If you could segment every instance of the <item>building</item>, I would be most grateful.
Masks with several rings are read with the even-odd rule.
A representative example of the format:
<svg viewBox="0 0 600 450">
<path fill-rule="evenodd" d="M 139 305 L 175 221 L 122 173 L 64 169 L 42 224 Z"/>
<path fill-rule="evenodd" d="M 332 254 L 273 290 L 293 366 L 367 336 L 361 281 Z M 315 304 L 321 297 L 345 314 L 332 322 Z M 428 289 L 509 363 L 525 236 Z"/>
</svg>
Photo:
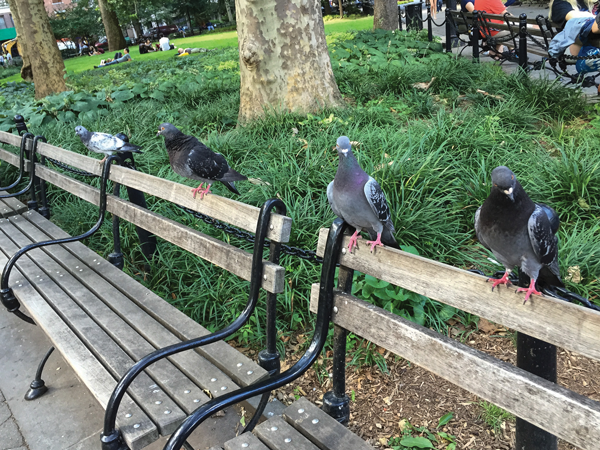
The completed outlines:
<svg viewBox="0 0 600 450">
<path fill-rule="evenodd" d="M 75 2 L 72 0 L 44 0 L 44 4 L 47 12 L 49 14 L 57 12 L 61 12 L 65 10 L 70 4 Z"/>
<path fill-rule="evenodd" d="M 0 42 L 5 40 L 14 39 L 16 36 L 16 30 L 12 18 L 10 11 L 7 0 L 0 0 Z"/>
</svg>

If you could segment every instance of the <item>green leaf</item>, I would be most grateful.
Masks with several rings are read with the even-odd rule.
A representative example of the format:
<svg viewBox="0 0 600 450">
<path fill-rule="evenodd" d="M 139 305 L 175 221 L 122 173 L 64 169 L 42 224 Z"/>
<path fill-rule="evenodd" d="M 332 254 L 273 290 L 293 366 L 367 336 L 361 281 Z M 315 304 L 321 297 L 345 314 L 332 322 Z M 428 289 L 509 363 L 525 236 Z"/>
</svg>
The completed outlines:
<svg viewBox="0 0 600 450">
<path fill-rule="evenodd" d="M 85 112 L 90 110 L 94 107 L 91 104 L 85 101 L 78 101 L 72 105 L 71 108 L 74 111 L 81 112 Z"/>
<path fill-rule="evenodd" d="M 401 249 L 406 252 L 415 255 L 420 256 L 419 252 L 414 246 L 410 246 L 400 245 Z"/>
<path fill-rule="evenodd" d="M 418 304 L 417 305 L 413 305 L 413 320 L 420 325 L 423 326 L 425 325 L 426 318 L 423 305 Z"/>
<path fill-rule="evenodd" d="M 374 288 L 381 289 L 389 286 L 390 284 L 387 282 L 379 280 L 378 279 L 374 277 L 369 275 L 365 275 L 365 280 L 366 284 L 373 286 Z"/>
<path fill-rule="evenodd" d="M 129 100 L 133 98 L 134 98 L 135 94 L 130 90 L 120 90 L 122 91 L 117 91 L 112 93 L 111 96 L 115 101 L 121 101 L 121 102 Z"/>
<path fill-rule="evenodd" d="M 448 423 L 453 417 L 453 412 L 449 412 L 440 418 L 439 421 L 437 428 L 438 428 Z"/>
<path fill-rule="evenodd" d="M 149 94 L 150 97 L 160 101 L 164 101 L 165 100 L 165 96 L 164 95 L 161 91 L 155 90 Z"/>
<path fill-rule="evenodd" d="M 429 448 L 435 448 L 429 439 L 422 437 L 409 437 L 401 440 L 400 444 L 406 447 Z"/>
<path fill-rule="evenodd" d="M 133 87 L 132 92 L 137 95 L 140 95 L 147 92 L 147 86 L 143 85 L 145 84 L 138 83 Z"/>
<path fill-rule="evenodd" d="M 37 114 L 32 114 L 29 119 L 29 122 L 31 126 L 38 126 L 42 125 L 42 123 L 45 117 L 46 117 L 46 113 L 35 113 Z"/>
<path fill-rule="evenodd" d="M 175 85 L 170 81 L 165 81 L 158 86 L 158 89 L 163 92 L 171 92 L 175 87 Z"/>
</svg>

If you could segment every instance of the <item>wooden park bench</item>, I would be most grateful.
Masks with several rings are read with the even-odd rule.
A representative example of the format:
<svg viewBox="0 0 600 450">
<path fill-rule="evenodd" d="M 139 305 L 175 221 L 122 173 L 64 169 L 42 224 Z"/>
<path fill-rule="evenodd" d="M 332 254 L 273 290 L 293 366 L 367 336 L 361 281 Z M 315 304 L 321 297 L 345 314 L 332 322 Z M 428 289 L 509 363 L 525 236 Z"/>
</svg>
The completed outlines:
<svg viewBox="0 0 600 450">
<path fill-rule="evenodd" d="M 3 304 L 28 322 L 31 318 L 18 308 L 21 303 L 33 320 L 48 335 L 54 346 L 43 359 L 27 396 L 32 400 L 44 394 L 46 387 L 41 377 L 45 363 L 55 347 L 106 411 L 102 449 L 141 449 L 163 436 L 173 433 L 189 414 L 201 406 L 266 379 L 279 371 L 279 355 L 275 348 L 275 314 L 276 294 L 283 292 L 285 270 L 277 264 L 280 243 L 288 241 L 292 221 L 286 216 L 213 195 L 199 201 L 193 200 L 189 187 L 118 165 L 100 167 L 95 159 L 47 144 L 41 139 L 25 139 L 0 131 L 0 142 L 15 146 L 23 145 L 28 153 L 33 147 L 41 162 L 34 165 L 37 190 L 45 200 L 45 183 L 49 183 L 86 201 L 100 206 L 100 225 L 103 217 L 102 209 L 145 230 L 229 271 L 250 282 L 250 290 L 265 289 L 268 299 L 267 350 L 260 353 L 258 365 L 221 340 L 198 347 L 193 343 L 212 335 L 207 330 L 78 241 L 58 243 L 30 250 L 17 260 L 9 278 L 9 289 L 3 292 Z M 265 395 L 248 397 L 240 402 L 254 417 L 246 427 L 252 429 L 258 419 L 266 421 L 256 427 L 253 434 L 247 432 L 222 445 L 226 449 L 297 449 L 366 450 L 372 448 L 338 422 L 303 398 L 287 408 L 276 400 L 268 401 L 270 390 Z M 48 215 L 48 206 L 29 203 L 29 210 L 14 197 L 9 200 L 18 206 L 11 216 L 0 220 L 0 265 L 6 266 L 7 260 L 24 247 L 37 242 L 70 238 L 65 232 L 34 209 L 44 209 Z M 165 200 L 247 231 L 257 231 L 254 255 L 155 213 L 138 204 L 141 192 Z M 158 360 L 134 379 L 119 405 L 114 396 L 133 369 L 148 359 L 151 354 Z M 98 189 L 45 165 L 48 161 L 78 174 L 105 175 Z M 102 193 L 107 179 L 128 188 L 130 201 Z M 0 148 L 0 160 L 19 167 L 19 156 Z M 265 237 L 271 241 L 269 262 L 261 259 Z M 193 350 L 165 355 L 170 345 Z M 118 429 L 110 431 L 110 417 L 113 412 Z M 31 157 L 22 165 L 31 176 Z M 243 316 L 247 319 L 254 309 L 247 307 Z M 279 208 L 283 205 L 277 202 L 266 202 Z M 184 441 L 181 445 L 189 450 L 190 445 Z"/>
</svg>

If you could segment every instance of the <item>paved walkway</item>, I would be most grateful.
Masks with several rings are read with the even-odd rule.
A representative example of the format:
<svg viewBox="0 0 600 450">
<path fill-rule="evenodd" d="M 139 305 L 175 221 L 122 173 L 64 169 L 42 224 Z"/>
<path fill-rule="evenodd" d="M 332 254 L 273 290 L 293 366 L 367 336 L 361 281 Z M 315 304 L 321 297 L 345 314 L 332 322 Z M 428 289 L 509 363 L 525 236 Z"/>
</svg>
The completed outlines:
<svg viewBox="0 0 600 450">
<path fill-rule="evenodd" d="M 5 399 L 4 395 L 0 391 L 0 450 L 29 450 L 19 428 Z"/>
</svg>

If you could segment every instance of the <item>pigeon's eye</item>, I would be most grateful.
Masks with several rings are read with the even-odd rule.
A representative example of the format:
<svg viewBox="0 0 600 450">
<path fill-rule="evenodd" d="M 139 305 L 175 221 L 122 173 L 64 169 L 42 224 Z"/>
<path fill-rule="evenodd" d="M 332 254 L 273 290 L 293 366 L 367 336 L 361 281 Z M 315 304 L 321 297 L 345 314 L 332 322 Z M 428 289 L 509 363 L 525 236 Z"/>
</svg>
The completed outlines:
<svg viewBox="0 0 600 450">
<path fill-rule="evenodd" d="M 511 175 L 511 180 L 514 180 L 514 175 Z"/>
<path fill-rule="evenodd" d="M 161 126 L 161 130 L 164 130 L 166 128 L 162 127 Z"/>
<path fill-rule="evenodd" d="M 499 185 L 495 184 L 493 185 L 496 187 Z"/>
</svg>

